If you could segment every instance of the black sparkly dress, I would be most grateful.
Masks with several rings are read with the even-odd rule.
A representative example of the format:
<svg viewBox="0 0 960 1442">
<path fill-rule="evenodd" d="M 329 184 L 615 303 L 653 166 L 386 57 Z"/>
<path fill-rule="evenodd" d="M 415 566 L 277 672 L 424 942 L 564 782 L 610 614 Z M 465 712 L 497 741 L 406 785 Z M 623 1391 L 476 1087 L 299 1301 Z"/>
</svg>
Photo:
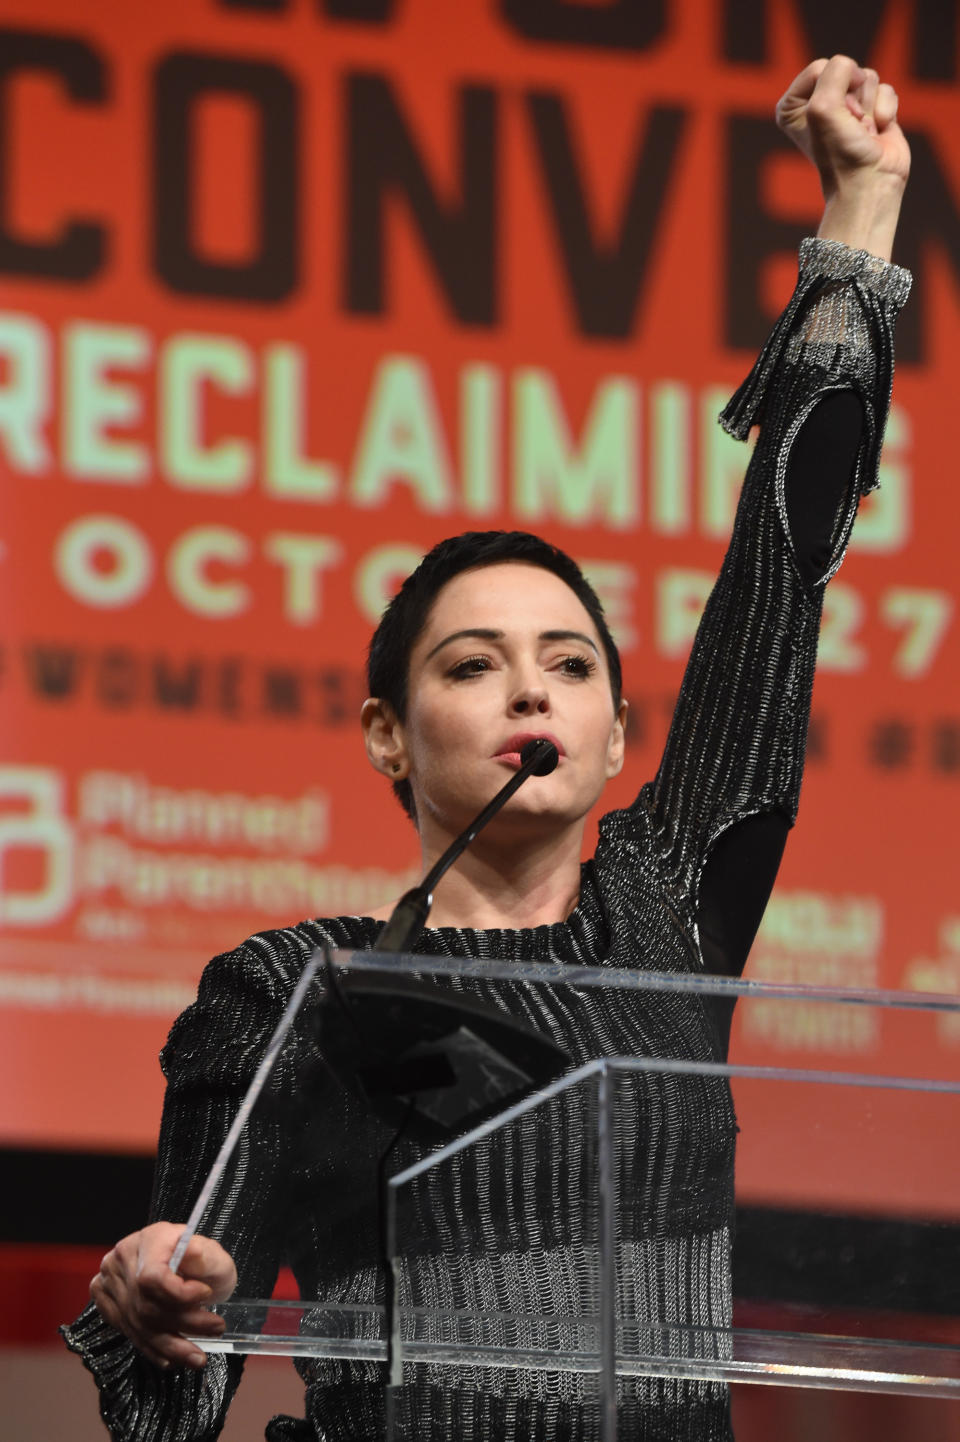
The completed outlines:
<svg viewBox="0 0 960 1442">
<path fill-rule="evenodd" d="M 728 431 L 741 438 L 760 424 L 727 555 L 692 651 L 660 769 L 631 806 L 603 818 L 596 856 L 583 867 L 579 905 L 566 922 L 524 931 L 426 930 L 417 948 L 425 953 L 668 971 L 740 971 L 754 937 L 798 803 L 823 588 L 841 561 L 861 494 L 874 486 L 891 388 L 893 322 L 910 289 L 906 272 L 835 242 L 810 240 L 801 246 L 799 285 L 751 373 L 721 416 Z M 294 1082 L 305 1039 L 298 1033 L 280 1057 L 273 1086 L 282 1106 L 265 1109 L 245 1167 L 243 1196 L 225 1211 L 219 1231 L 237 1262 L 240 1296 L 269 1296 L 279 1264 L 292 1264 L 304 1295 L 364 1303 L 379 1298 L 374 1168 L 391 1133 L 332 1081 L 311 1096 L 309 1117 Z M 425 1201 L 449 1259 L 421 1258 L 407 1278 L 412 1303 L 485 1312 L 570 1313 L 570 1277 L 592 1264 L 579 1218 L 588 1181 L 583 1119 L 570 1103 L 531 1113 L 512 1135 L 465 1154 Z M 706 1076 L 682 1093 L 640 1084 L 623 1098 L 618 1139 L 620 1307 L 627 1315 L 686 1326 L 729 1326 L 735 1116 L 725 1080 Z M 196 1003 L 177 1020 L 162 1058 L 168 1082 L 151 1216 L 175 1220 L 186 1217 L 308 954 L 321 939 L 355 950 L 373 945 L 380 923 L 343 916 L 256 936 L 206 967 Z M 102 1416 L 116 1442 L 208 1442 L 219 1434 L 243 1359 L 212 1355 L 204 1372 L 157 1370 L 89 1306 L 64 1333 L 100 1386 Z M 575 1373 L 465 1369 L 453 1375 L 422 1370 L 413 1400 L 417 1436 L 428 1442 L 594 1442 L 598 1424 Z M 724 1053 L 728 1016 L 680 994 L 647 999 L 628 993 L 517 988 L 492 996 L 563 1041 L 576 1064 L 599 1056 L 642 1055 L 708 1060 Z M 272 1442 L 371 1442 L 383 1436 L 382 1369 L 367 1363 L 309 1359 L 296 1363 L 305 1381 L 305 1419 L 275 1418 L 266 1431 Z M 628 1377 L 618 1391 L 619 1436 L 632 1442 L 731 1442 L 728 1390 L 720 1383 Z M 483 1198 L 511 1246 L 480 1258 L 464 1234 L 464 1197 Z M 420 1153 L 410 1141 L 396 1154 L 398 1168 Z M 549 1221 L 531 1198 L 553 1198 Z"/>
</svg>

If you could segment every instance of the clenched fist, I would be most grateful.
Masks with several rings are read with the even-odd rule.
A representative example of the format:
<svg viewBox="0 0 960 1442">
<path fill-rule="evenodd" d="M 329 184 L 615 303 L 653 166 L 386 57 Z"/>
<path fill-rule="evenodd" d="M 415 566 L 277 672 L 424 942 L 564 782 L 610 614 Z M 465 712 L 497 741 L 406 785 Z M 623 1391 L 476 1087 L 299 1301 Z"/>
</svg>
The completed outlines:
<svg viewBox="0 0 960 1442">
<path fill-rule="evenodd" d="M 818 58 L 797 75 L 775 107 L 778 126 L 818 168 L 827 206 L 819 234 L 889 259 L 904 187 L 910 171 L 910 148 L 897 119 L 898 98 L 892 86 L 881 82 L 875 70 L 862 68 L 850 57 L 837 55 L 828 60 Z"/>
</svg>

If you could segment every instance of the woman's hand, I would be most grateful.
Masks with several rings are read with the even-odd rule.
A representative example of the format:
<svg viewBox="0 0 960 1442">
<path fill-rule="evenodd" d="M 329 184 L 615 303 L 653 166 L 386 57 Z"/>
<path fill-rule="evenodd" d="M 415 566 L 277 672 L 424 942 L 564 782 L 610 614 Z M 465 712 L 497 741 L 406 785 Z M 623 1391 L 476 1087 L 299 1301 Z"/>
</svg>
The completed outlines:
<svg viewBox="0 0 960 1442">
<path fill-rule="evenodd" d="M 839 55 L 814 61 L 797 76 L 776 106 L 777 125 L 818 168 L 826 204 L 819 234 L 889 259 L 902 196 L 910 168 L 910 148 L 897 120 L 897 94 L 890 85 L 881 83 L 876 71 L 864 69 L 849 57 Z"/>
<path fill-rule="evenodd" d="M 195 1235 L 187 1246 L 178 1273 L 171 1272 L 169 1263 L 184 1227 L 160 1221 L 126 1237 L 106 1254 L 90 1286 L 91 1298 L 106 1321 L 123 1332 L 150 1361 L 163 1369 L 174 1363 L 200 1369 L 206 1364 L 206 1354 L 180 1334 L 216 1337 L 222 1333 L 226 1324 L 207 1307 L 230 1296 L 237 1283 L 236 1269 L 229 1254 L 214 1240 Z"/>
</svg>

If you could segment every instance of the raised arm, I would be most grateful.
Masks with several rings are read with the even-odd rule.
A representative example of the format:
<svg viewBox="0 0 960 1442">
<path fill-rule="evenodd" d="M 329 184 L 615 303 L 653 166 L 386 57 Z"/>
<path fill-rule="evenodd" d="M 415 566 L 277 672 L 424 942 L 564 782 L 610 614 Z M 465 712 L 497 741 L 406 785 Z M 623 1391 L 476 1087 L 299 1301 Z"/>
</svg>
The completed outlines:
<svg viewBox="0 0 960 1442">
<path fill-rule="evenodd" d="M 696 893 L 704 861 L 723 832 L 749 817 L 775 813 L 789 826 L 797 809 L 824 584 L 840 565 L 861 494 L 874 487 L 891 389 L 893 323 L 909 289 L 909 275 L 888 263 L 909 163 L 909 150 L 896 120 L 896 94 L 851 60 L 839 56 L 811 65 L 797 77 L 777 107 L 778 123 L 818 165 L 826 204 L 818 238 L 802 244 L 797 288 L 749 376 L 720 417 L 726 429 L 744 440 L 755 423 L 761 430 L 745 479 L 729 550 L 696 637 L 657 779 L 644 794 L 672 873 L 683 886 Z M 824 477 L 816 463 L 824 428 L 834 427 L 849 456 Z"/>
</svg>

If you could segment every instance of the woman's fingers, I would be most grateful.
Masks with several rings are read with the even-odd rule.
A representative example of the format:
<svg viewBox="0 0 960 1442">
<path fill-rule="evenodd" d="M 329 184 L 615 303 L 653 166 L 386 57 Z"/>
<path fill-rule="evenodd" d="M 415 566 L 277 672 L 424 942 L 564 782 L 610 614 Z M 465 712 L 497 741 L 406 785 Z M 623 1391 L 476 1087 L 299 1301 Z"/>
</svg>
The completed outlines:
<svg viewBox="0 0 960 1442">
<path fill-rule="evenodd" d="M 189 1338 L 194 1337 L 208 1337 L 213 1339 L 221 1335 L 224 1330 L 223 1318 L 213 1317 L 210 1322 L 200 1323 L 193 1318 L 177 1319 L 177 1326 L 162 1330 L 152 1328 L 136 1329 L 129 1338 L 139 1350 L 162 1366 L 188 1365 L 200 1370 L 206 1363 L 206 1352 Z"/>
<path fill-rule="evenodd" d="M 836 55 L 827 60 L 818 58 L 796 76 L 776 106 L 777 124 L 805 154 L 819 165 L 822 161 L 825 132 L 840 130 L 846 124 L 860 126 L 863 112 L 862 101 L 868 74 L 850 56 Z"/>
<path fill-rule="evenodd" d="M 875 113 L 876 101 L 879 85 L 879 76 L 876 70 L 866 68 L 863 73 L 864 79 L 861 88 L 861 102 L 866 113 L 872 117 Z"/>
<path fill-rule="evenodd" d="M 846 96 L 859 93 L 864 85 L 866 73 L 850 56 L 834 55 L 826 63 L 821 70 L 808 102 L 808 114 L 833 115 L 846 110 Z"/>
<path fill-rule="evenodd" d="M 874 134 L 878 131 L 875 116 L 877 95 L 879 87 L 879 77 L 876 71 L 871 69 L 866 69 L 862 72 L 864 77 L 860 85 L 853 87 L 860 111 L 859 117 L 870 133 Z"/>
<path fill-rule="evenodd" d="M 820 76 L 828 63 L 828 59 L 820 58 L 810 62 L 793 80 L 778 104 L 803 102 L 807 101 L 812 93 Z"/>
<path fill-rule="evenodd" d="M 102 1270 L 91 1279 L 89 1291 L 91 1299 L 100 1313 L 110 1325 L 123 1330 L 119 1302 L 110 1283 Z"/>
<path fill-rule="evenodd" d="M 135 1276 L 139 1292 L 146 1298 L 160 1306 L 184 1306 L 200 1301 L 210 1301 L 214 1292 L 208 1283 L 198 1278 L 186 1278 L 170 1270 L 168 1261 L 153 1259 L 145 1260 L 137 1269 Z"/>
<path fill-rule="evenodd" d="M 187 1364 L 196 1367 L 204 1366 L 206 1353 L 185 1335 L 213 1339 L 219 1337 L 225 1330 L 224 1318 L 201 1306 L 170 1308 L 157 1306 L 142 1298 L 132 1302 L 123 1312 L 126 1325 L 124 1330 L 136 1346 L 153 1360 L 158 1360 L 161 1365 Z"/>
<path fill-rule="evenodd" d="M 128 1309 L 131 1323 L 144 1332 L 174 1332 L 189 1331 L 201 1335 L 218 1336 L 224 1329 L 224 1322 L 220 1316 L 203 1306 L 181 1307 L 158 1306 L 141 1299 L 131 1304 Z"/>
<path fill-rule="evenodd" d="M 162 1359 L 161 1365 L 178 1366 L 187 1366 L 195 1370 L 201 1370 L 207 1365 L 207 1354 L 200 1348 L 196 1346 L 185 1337 L 175 1334 L 171 1334 L 164 1339 L 165 1346 L 160 1354 Z"/>
<path fill-rule="evenodd" d="M 143 1299 L 161 1310 L 170 1310 L 198 1304 L 207 1305 L 213 1301 L 213 1292 L 209 1285 L 203 1282 L 180 1279 L 167 1268 L 165 1272 L 146 1271 L 138 1277 L 138 1290 Z"/>
<path fill-rule="evenodd" d="M 824 59 L 818 59 L 810 64 L 795 77 L 777 103 L 775 110 L 776 121 L 779 127 L 791 136 L 800 147 L 804 149 L 803 136 L 806 130 L 806 108 L 820 75 L 828 62 Z"/>
<path fill-rule="evenodd" d="M 897 117 L 899 98 L 896 91 L 892 85 L 884 83 L 879 83 L 877 90 L 874 113 L 878 131 L 882 132 L 895 122 Z"/>
<path fill-rule="evenodd" d="M 213 1239 L 194 1234 L 186 1248 L 180 1267 L 179 1275 L 185 1279 L 196 1279 L 207 1284 L 213 1297 L 219 1301 L 226 1300 L 236 1287 L 236 1269 L 228 1252 Z"/>
<path fill-rule="evenodd" d="M 778 124 L 804 119 L 809 107 L 824 113 L 834 112 L 846 104 L 848 96 L 853 97 L 860 106 L 872 109 L 872 98 L 878 79 L 876 72 L 863 70 L 851 57 L 836 55 L 827 60 L 822 58 L 812 62 L 794 78 L 787 90 L 778 102 L 776 109 Z M 869 94 L 871 102 L 869 107 L 862 105 L 865 91 Z"/>
<path fill-rule="evenodd" d="M 134 1346 L 154 1364 L 165 1370 L 171 1367 L 187 1366 L 200 1371 L 206 1364 L 207 1356 L 203 1349 L 176 1332 L 144 1332 L 131 1332 L 130 1339 Z"/>
</svg>

